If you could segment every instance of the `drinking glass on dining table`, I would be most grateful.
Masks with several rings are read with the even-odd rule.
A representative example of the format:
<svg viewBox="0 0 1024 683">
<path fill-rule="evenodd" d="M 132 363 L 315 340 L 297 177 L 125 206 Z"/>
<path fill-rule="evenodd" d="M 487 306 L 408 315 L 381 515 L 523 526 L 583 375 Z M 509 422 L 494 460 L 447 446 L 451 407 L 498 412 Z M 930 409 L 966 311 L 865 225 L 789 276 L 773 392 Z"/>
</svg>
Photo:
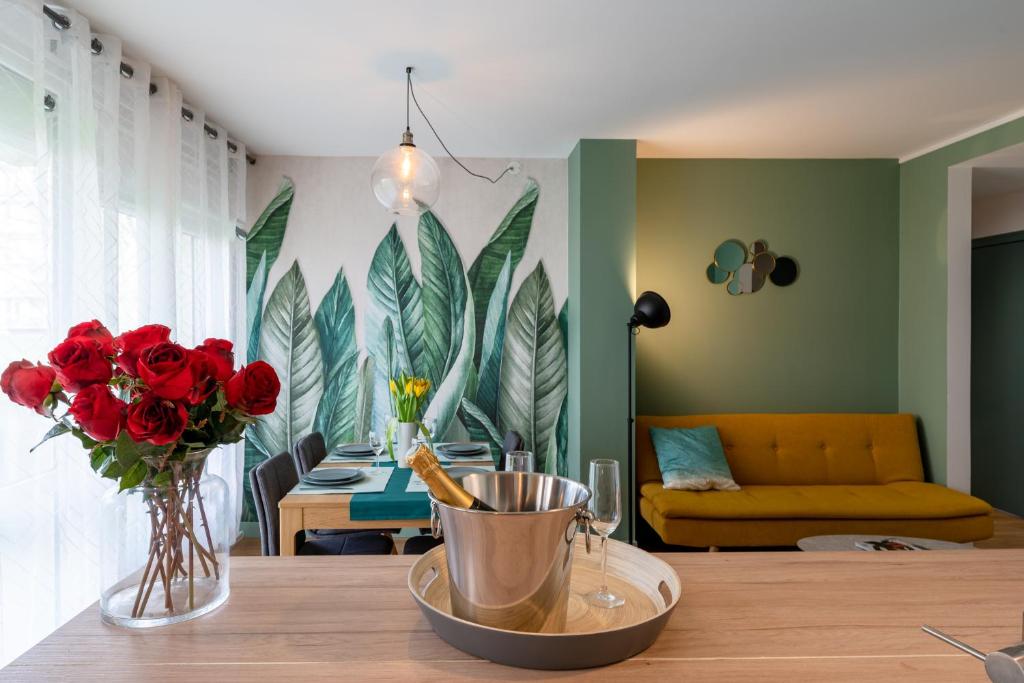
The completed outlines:
<svg viewBox="0 0 1024 683">
<path fill-rule="evenodd" d="M 505 465 L 505 471 L 510 472 L 535 472 L 535 465 L 534 454 L 529 451 L 509 451 L 506 456 Z"/>
<path fill-rule="evenodd" d="M 592 516 L 591 528 L 601 536 L 602 568 L 602 584 L 599 590 L 589 593 L 586 597 L 589 603 L 597 607 L 614 608 L 624 605 L 624 599 L 611 593 L 607 585 L 607 539 L 615 530 L 619 524 L 621 517 L 619 466 L 617 461 L 609 459 L 595 459 L 590 462 L 589 483 L 592 493 L 588 508 Z"/>
<path fill-rule="evenodd" d="M 375 455 L 374 466 L 375 468 L 379 468 L 380 458 L 385 448 L 383 441 L 376 431 L 371 430 L 368 435 L 368 441 Z"/>
<path fill-rule="evenodd" d="M 421 423 L 423 427 L 427 433 L 426 437 L 420 429 L 416 433 L 416 443 L 422 445 L 426 445 L 429 443 L 433 443 L 436 436 L 435 432 L 436 428 L 436 419 L 424 419 Z"/>
</svg>

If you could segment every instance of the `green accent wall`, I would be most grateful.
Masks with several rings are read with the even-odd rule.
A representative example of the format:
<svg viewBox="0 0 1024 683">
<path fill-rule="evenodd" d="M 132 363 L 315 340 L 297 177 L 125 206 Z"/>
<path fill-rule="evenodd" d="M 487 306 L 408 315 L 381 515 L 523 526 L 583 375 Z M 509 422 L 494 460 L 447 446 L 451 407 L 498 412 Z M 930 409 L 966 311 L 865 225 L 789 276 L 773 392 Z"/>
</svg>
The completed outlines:
<svg viewBox="0 0 1024 683">
<path fill-rule="evenodd" d="M 627 445 L 626 360 L 626 323 L 631 315 L 634 289 L 636 201 L 636 144 L 634 140 L 579 140 L 569 159 L 569 350 L 569 423 L 568 468 L 570 477 L 586 481 L 590 459 L 608 458 L 620 460 L 624 502 L 627 477 L 625 466 Z M 614 536 L 623 538 L 630 524 L 628 505 L 623 504 L 623 520 Z"/>
<path fill-rule="evenodd" d="M 637 289 L 661 292 L 672 307 L 672 322 L 664 329 L 639 331 L 637 413 L 666 415 L 724 412 L 887 412 L 897 410 L 899 243 L 899 169 L 896 160 L 640 159 L 637 178 Z M 731 237 L 748 243 L 765 238 L 772 253 L 794 257 L 800 267 L 799 279 L 786 289 L 768 283 L 757 293 L 732 296 L 706 279 L 705 271 L 718 244 Z"/>
<path fill-rule="evenodd" d="M 899 410 L 919 415 L 929 475 L 937 482 L 946 483 L 947 421 L 947 211 L 948 170 L 951 166 L 999 149 L 1024 142 L 1024 117 L 952 144 L 906 162 L 900 166 L 900 209 Z"/>
</svg>

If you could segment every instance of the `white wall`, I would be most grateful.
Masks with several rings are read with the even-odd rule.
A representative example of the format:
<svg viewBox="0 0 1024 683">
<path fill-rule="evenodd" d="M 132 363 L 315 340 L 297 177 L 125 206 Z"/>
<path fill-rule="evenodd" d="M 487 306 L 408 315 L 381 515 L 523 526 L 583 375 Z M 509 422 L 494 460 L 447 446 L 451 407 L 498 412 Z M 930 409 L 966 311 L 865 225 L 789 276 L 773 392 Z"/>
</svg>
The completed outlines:
<svg viewBox="0 0 1024 683">
<path fill-rule="evenodd" d="M 363 355 L 366 351 L 364 318 L 367 306 L 366 278 L 372 255 L 392 223 L 396 222 L 416 275 L 419 279 L 420 260 L 416 236 L 417 218 L 394 216 L 375 200 L 369 182 L 374 157 L 320 157 L 262 156 L 248 171 L 248 215 L 251 226 L 278 189 L 283 175 L 292 178 L 296 191 L 281 251 L 269 275 L 267 293 L 298 258 L 314 311 L 333 281 L 340 266 L 344 269 L 355 301 L 357 342 Z M 509 175 L 494 185 L 466 174 L 448 159 L 437 159 L 442 171 L 441 195 L 433 211 L 448 231 L 467 270 L 502 219 L 519 198 L 529 177 L 536 179 L 540 193 L 527 248 L 513 280 L 513 293 L 542 258 L 551 283 L 556 311 L 568 295 L 568 231 L 567 160 L 554 159 L 520 159 L 520 175 Z M 509 159 L 462 159 L 470 169 L 494 177 L 504 169 Z"/>
<path fill-rule="evenodd" d="M 1012 192 L 975 197 L 973 201 L 971 226 L 973 239 L 1024 230 L 1024 189 Z"/>
</svg>

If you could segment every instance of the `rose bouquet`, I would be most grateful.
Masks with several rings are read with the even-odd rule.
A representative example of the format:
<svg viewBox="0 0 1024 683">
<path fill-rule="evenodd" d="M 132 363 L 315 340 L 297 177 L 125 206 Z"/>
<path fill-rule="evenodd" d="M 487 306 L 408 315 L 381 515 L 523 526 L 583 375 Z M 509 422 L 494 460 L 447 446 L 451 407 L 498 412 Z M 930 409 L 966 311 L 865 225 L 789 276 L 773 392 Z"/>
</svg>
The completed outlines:
<svg viewBox="0 0 1024 683">
<path fill-rule="evenodd" d="M 275 370 L 260 360 L 236 370 L 231 342 L 212 338 L 190 350 L 170 340 L 171 329 L 162 325 L 147 325 L 115 337 L 97 320 L 73 326 L 65 339 L 48 354 L 49 365 L 15 360 L 0 374 L 0 389 L 13 401 L 56 421 L 42 441 L 68 433 L 78 439 L 88 454 L 92 468 L 102 476 L 119 482 L 119 490 L 143 489 L 152 527 L 148 559 L 130 616 L 142 616 L 154 583 L 161 579 L 166 610 L 174 612 L 172 583 L 186 580 L 190 608 L 194 600 L 193 576 L 197 574 L 196 559 L 207 577 L 219 572 L 199 485 L 208 453 L 219 445 L 239 442 L 246 427 L 256 421 L 256 416 L 273 412 L 280 386 Z"/>
</svg>

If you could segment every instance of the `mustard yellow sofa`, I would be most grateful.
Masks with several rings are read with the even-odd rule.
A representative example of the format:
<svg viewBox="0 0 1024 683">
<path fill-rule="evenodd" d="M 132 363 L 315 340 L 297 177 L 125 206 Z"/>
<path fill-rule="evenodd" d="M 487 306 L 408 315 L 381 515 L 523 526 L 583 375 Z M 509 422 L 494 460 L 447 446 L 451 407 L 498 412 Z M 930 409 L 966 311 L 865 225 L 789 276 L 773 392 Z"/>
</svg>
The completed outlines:
<svg viewBox="0 0 1024 683">
<path fill-rule="evenodd" d="M 924 480 L 915 419 L 909 414 L 729 414 L 662 417 L 639 416 L 636 423 L 638 497 L 641 516 L 667 544 L 703 547 L 793 546 L 802 537 L 825 534 L 860 534 L 901 535 L 964 542 L 986 539 L 994 533 L 990 506 L 982 500 Z M 741 491 L 684 491 L 664 489 L 649 427 L 694 427 L 703 425 L 716 425 L 728 462 Z"/>
</svg>

